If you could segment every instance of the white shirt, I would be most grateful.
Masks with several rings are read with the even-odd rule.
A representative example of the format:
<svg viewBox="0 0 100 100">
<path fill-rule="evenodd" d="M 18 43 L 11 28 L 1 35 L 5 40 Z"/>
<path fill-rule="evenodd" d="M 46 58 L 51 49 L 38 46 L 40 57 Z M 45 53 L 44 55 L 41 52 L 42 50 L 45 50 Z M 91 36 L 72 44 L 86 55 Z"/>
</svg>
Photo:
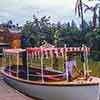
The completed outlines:
<svg viewBox="0 0 100 100">
<path fill-rule="evenodd" d="M 76 65 L 76 61 L 74 60 L 70 60 L 72 61 L 67 61 L 66 64 L 66 73 L 70 72 L 72 75 L 72 71 L 73 67 L 77 66 Z"/>
</svg>

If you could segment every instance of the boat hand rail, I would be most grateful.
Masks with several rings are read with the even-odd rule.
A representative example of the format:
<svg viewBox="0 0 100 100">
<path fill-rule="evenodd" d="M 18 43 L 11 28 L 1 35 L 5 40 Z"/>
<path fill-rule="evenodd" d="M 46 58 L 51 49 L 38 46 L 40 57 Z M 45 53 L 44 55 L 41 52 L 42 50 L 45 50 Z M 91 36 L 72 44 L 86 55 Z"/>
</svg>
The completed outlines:
<svg viewBox="0 0 100 100">
<path fill-rule="evenodd" d="M 59 74 L 53 75 L 47 74 L 45 75 L 44 73 L 44 77 L 51 77 L 49 76 L 55 77 L 60 76 L 64 76 L 66 74 Z M 29 74 L 29 76 L 41 76 L 41 74 L 36 75 L 34 74 Z"/>
<path fill-rule="evenodd" d="M 7 71 L 7 69 L 4 71 L 9 72 L 17 73 L 17 71 L 11 71 L 8 69 Z"/>
<path fill-rule="evenodd" d="M 52 76 L 52 77 L 57 77 L 57 76 L 64 76 L 65 74 L 63 73 L 62 74 L 56 74 L 56 75 L 46 74 L 46 75 L 44 74 L 44 77 L 49 77 Z M 39 73 L 37 75 L 36 74 L 29 74 L 29 76 L 38 76 L 39 77 L 41 76 L 41 73 Z M 10 71 L 6 69 L 6 70 L 8 73 L 11 72 L 11 73 L 14 73 L 17 74 L 17 72 L 16 71 Z M 21 73 L 25 73 L 25 72 L 21 72 Z M 19 73 L 20 73 L 20 72 Z"/>
<path fill-rule="evenodd" d="M 8 69 L 7 69 L 4 71 L 13 73 L 17 74 L 17 71 L 12 71 L 11 69 L 11 71 Z M 23 73 L 25 72 L 20 72 Z M 19 71 L 18 73 L 20 73 Z"/>
</svg>

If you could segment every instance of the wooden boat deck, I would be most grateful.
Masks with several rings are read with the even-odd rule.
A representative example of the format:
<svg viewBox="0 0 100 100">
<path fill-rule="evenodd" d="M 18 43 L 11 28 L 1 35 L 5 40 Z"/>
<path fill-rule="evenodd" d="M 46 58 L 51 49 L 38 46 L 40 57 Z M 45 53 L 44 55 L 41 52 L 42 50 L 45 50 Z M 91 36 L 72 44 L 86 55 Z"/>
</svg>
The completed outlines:
<svg viewBox="0 0 100 100">
<path fill-rule="evenodd" d="M 26 96 L 18 91 L 12 88 L 8 85 L 1 79 L 0 80 L 0 100 L 36 100 L 31 98 L 30 98 Z"/>
<path fill-rule="evenodd" d="M 71 84 L 83 84 L 87 83 L 90 84 L 95 83 L 99 83 L 100 85 L 100 78 L 94 77 L 90 77 L 87 81 L 83 80 L 75 80 L 71 82 L 68 82 L 67 80 L 56 82 L 49 82 L 49 84 L 64 84 L 65 85 L 70 83 Z"/>
</svg>

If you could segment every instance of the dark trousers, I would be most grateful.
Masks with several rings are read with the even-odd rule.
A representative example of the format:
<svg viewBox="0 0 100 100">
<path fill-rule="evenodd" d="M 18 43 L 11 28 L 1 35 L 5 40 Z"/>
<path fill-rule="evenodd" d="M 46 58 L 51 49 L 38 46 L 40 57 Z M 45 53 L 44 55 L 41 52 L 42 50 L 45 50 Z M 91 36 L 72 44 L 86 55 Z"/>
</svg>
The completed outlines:
<svg viewBox="0 0 100 100">
<path fill-rule="evenodd" d="M 72 76 L 71 72 L 68 71 L 68 81 L 72 81 Z"/>
</svg>

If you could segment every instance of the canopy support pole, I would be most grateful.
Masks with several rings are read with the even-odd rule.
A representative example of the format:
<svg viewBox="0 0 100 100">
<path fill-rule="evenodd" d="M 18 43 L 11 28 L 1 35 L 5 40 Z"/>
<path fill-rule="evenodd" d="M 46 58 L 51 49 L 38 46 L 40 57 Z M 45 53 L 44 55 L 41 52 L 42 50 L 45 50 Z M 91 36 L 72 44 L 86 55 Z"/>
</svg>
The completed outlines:
<svg viewBox="0 0 100 100">
<path fill-rule="evenodd" d="M 17 54 L 17 79 L 19 76 L 19 54 L 17 52 L 16 56 Z"/>
<path fill-rule="evenodd" d="M 66 80 L 70 80 L 68 78 L 68 69 L 66 67 L 67 56 L 66 45 L 66 43 L 64 46 L 65 50 L 64 57 L 64 64 L 65 76 Z"/>
<path fill-rule="evenodd" d="M 43 50 L 41 46 L 41 73 L 42 79 L 42 83 L 44 83 L 44 79 L 43 66 Z"/>
<path fill-rule="evenodd" d="M 51 60 L 50 64 L 52 68 L 53 66 L 53 57 L 52 52 L 52 48 L 50 48 L 50 62 Z"/>
<path fill-rule="evenodd" d="M 27 80 L 29 80 L 29 73 L 28 62 L 29 62 L 28 59 L 28 52 L 26 50 L 26 55 L 27 67 L 26 65 L 27 69 Z"/>
<path fill-rule="evenodd" d="M 6 58 L 5 53 L 3 48 L 3 52 L 2 61 L 2 67 L 6 66 Z"/>
<path fill-rule="evenodd" d="M 8 55 L 9 62 L 8 66 L 9 64 L 9 75 L 11 75 L 11 55 Z"/>
<path fill-rule="evenodd" d="M 33 51 L 31 54 L 32 57 L 31 62 L 31 66 L 33 66 L 34 56 Z"/>
<path fill-rule="evenodd" d="M 84 77 L 86 77 L 86 54 L 85 49 L 85 45 L 84 44 L 82 45 L 83 49 L 83 54 L 84 60 L 83 64 L 84 72 Z"/>
<path fill-rule="evenodd" d="M 87 72 L 88 77 L 89 75 L 89 67 L 88 62 L 89 64 L 88 57 L 88 53 L 86 51 L 86 62 L 87 70 L 86 68 Z"/>
</svg>

